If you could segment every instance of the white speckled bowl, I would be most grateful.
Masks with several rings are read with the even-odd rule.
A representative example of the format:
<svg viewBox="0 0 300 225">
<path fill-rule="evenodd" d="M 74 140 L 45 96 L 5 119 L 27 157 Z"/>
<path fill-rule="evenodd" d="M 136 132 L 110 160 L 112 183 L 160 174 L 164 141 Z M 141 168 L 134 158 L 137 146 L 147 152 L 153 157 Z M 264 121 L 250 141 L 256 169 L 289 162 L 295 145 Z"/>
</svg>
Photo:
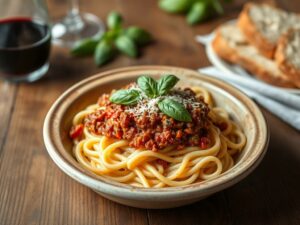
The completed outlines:
<svg viewBox="0 0 300 225">
<path fill-rule="evenodd" d="M 53 105 L 45 118 L 43 133 L 45 145 L 49 154 L 58 167 L 75 180 L 92 189 L 101 195 L 109 199 L 126 205 L 143 208 L 166 208 L 175 207 L 195 202 L 208 196 L 224 189 L 238 182 L 244 178 L 255 169 L 262 159 L 267 149 L 269 138 L 269 134 L 266 122 L 261 112 L 254 102 L 235 88 L 219 80 L 208 77 L 191 70 L 176 67 L 158 66 L 136 66 L 113 70 L 101 73 L 82 81 L 70 88 L 61 95 Z M 73 116 L 88 105 L 94 103 L 102 93 L 109 92 L 114 88 L 119 88 L 130 82 L 135 81 L 139 75 L 144 74 L 151 75 L 158 78 L 162 74 L 168 74 L 171 73 L 175 74 L 181 78 L 180 83 L 192 86 L 198 85 L 206 88 L 213 93 L 214 99 L 217 105 L 224 107 L 237 122 L 241 125 L 247 137 L 247 144 L 238 158 L 236 164 L 233 168 L 214 179 L 181 187 L 153 189 L 137 188 L 122 184 L 103 178 L 92 173 L 81 167 L 71 155 L 72 141 L 69 139 L 68 134 Z"/>
</svg>

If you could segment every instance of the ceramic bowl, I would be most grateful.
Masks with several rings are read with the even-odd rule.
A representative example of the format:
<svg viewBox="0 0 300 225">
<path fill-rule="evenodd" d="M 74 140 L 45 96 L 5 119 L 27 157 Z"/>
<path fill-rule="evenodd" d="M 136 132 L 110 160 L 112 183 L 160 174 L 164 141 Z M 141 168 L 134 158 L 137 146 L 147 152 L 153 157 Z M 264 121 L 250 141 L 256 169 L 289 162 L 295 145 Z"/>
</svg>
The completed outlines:
<svg viewBox="0 0 300 225">
<path fill-rule="evenodd" d="M 119 203 L 130 206 L 144 208 L 167 208 L 180 206 L 198 201 L 237 183 L 248 175 L 254 170 L 261 161 L 267 149 L 269 138 L 268 128 L 265 120 L 260 110 L 254 102 L 238 90 L 228 84 L 216 79 L 211 78 L 194 71 L 182 68 L 162 66 L 136 66 L 113 70 L 101 73 L 86 79 L 78 83 L 67 90 L 58 98 L 49 111 L 45 119 L 43 133 L 45 145 L 50 156 L 60 169 L 75 180 L 95 191 L 106 198 Z M 247 138 L 247 143 L 243 150 L 237 159 L 234 167 L 214 179 L 181 187 L 162 188 L 156 189 L 138 188 L 112 181 L 96 175 L 80 166 L 71 153 L 72 143 L 68 135 L 72 119 L 77 112 L 83 109 L 90 104 L 94 103 L 102 93 L 108 93 L 113 89 L 120 88 L 128 83 L 136 80 L 139 75 L 147 74 L 157 78 L 161 75 L 172 73 L 181 78 L 179 84 L 191 86 L 202 86 L 208 89 L 212 94 L 216 105 L 223 107 L 229 112 L 232 118 L 240 124 Z"/>
</svg>

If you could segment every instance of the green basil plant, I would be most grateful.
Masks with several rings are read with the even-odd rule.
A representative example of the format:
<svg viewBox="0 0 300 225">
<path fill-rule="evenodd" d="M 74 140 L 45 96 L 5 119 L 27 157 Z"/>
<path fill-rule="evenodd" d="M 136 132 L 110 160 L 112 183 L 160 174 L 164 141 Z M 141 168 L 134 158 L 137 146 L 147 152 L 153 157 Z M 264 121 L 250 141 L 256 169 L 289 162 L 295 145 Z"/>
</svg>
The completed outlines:
<svg viewBox="0 0 300 225">
<path fill-rule="evenodd" d="M 131 26 L 127 28 L 122 27 L 123 20 L 122 16 L 118 13 L 113 11 L 108 15 L 107 20 L 107 26 L 108 30 L 103 33 L 101 37 L 93 38 L 89 38 L 79 41 L 75 45 L 71 50 L 71 54 L 75 56 L 81 56 L 94 55 L 94 60 L 97 66 L 100 66 L 105 64 L 112 60 L 118 53 L 122 53 L 130 57 L 134 58 L 138 57 L 139 53 L 139 48 L 151 42 L 153 39 L 151 34 L 145 30 L 139 27 L 135 26 Z"/>
<path fill-rule="evenodd" d="M 157 81 L 151 77 L 147 76 L 140 76 L 137 81 L 139 89 L 130 89 L 120 90 L 113 93 L 110 98 L 110 101 L 117 104 L 126 105 L 135 105 L 142 99 L 144 95 L 151 99 L 159 97 L 158 106 L 159 110 L 170 117 L 174 118 L 176 120 L 186 122 L 191 122 L 192 118 L 190 114 L 183 104 L 179 102 L 169 98 L 165 96 L 176 84 L 180 80 L 174 75 L 166 75 L 161 78 Z"/>
<path fill-rule="evenodd" d="M 186 19 L 188 24 L 192 25 L 208 20 L 212 18 L 223 14 L 224 10 L 220 1 L 221 0 L 160 0 L 159 3 L 159 7 L 163 10 L 170 13 L 183 13 L 187 15 Z M 222 0 L 225 2 L 230 2 L 233 0 Z"/>
</svg>

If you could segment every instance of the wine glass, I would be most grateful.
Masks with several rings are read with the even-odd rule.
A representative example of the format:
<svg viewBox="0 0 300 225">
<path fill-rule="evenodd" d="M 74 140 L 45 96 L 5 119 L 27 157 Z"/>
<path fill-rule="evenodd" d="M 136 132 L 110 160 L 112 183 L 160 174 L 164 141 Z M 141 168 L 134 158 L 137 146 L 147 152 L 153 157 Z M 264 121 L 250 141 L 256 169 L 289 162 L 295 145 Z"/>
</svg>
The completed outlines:
<svg viewBox="0 0 300 225">
<path fill-rule="evenodd" d="M 53 24 L 52 31 L 52 35 L 53 43 L 59 45 L 63 47 L 72 48 L 76 42 L 85 38 L 90 37 L 95 37 L 99 36 L 104 32 L 105 28 L 103 22 L 96 16 L 92 14 L 88 13 L 80 13 L 79 8 L 79 0 L 69 0 L 70 8 L 66 16 L 60 20 Z"/>
<path fill-rule="evenodd" d="M 48 60 L 50 52 L 51 38 L 50 29 L 48 23 L 48 11 L 44 0 L 23 0 L 16 4 L 12 7 L 9 7 L 10 4 L 1 6 L 0 13 L 0 78 L 5 80 L 14 81 L 27 81 L 29 82 L 34 81 L 42 77 L 48 71 L 49 65 Z"/>
</svg>

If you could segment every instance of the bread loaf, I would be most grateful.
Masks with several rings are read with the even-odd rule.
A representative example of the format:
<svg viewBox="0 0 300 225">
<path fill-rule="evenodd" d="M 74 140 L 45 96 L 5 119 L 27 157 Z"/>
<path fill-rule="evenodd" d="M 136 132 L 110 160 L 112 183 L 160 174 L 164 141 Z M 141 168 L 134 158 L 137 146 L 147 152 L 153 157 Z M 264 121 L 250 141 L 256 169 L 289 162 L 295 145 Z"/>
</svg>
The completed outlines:
<svg viewBox="0 0 300 225">
<path fill-rule="evenodd" d="M 295 86 L 289 79 L 278 67 L 276 63 L 272 60 L 262 55 L 254 46 L 250 45 L 243 34 L 237 26 L 233 24 L 226 24 L 221 26 L 217 29 L 215 38 L 212 43 L 212 46 L 215 52 L 222 58 L 232 63 L 240 65 L 256 76 L 260 79 L 277 86 L 286 87 L 290 88 Z"/>
<path fill-rule="evenodd" d="M 247 3 L 244 7 L 238 19 L 238 25 L 248 42 L 255 46 L 262 54 L 268 58 L 274 58 L 275 50 L 276 52 L 277 43 L 282 34 L 286 33 L 289 29 L 294 28 L 300 28 L 300 16 L 294 13 L 290 13 L 275 7 L 271 6 L 267 4 L 263 4 Z"/>
<path fill-rule="evenodd" d="M 282 35 L 278 42 L 278 46 L 276 50 L 275 57 L 276 62 L 280 70 L 288 76 L 290 80 L 294 82 L 296 86 L 300 88 L 300 29 L 290 29 L 286 34 Z"/>
</svg>

